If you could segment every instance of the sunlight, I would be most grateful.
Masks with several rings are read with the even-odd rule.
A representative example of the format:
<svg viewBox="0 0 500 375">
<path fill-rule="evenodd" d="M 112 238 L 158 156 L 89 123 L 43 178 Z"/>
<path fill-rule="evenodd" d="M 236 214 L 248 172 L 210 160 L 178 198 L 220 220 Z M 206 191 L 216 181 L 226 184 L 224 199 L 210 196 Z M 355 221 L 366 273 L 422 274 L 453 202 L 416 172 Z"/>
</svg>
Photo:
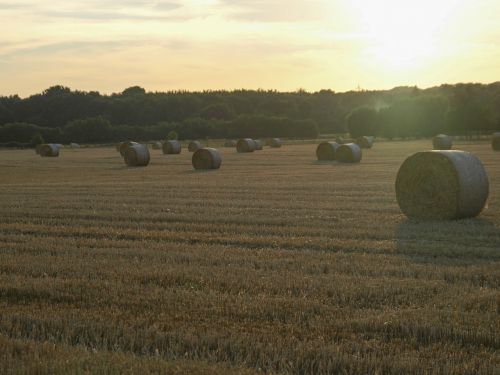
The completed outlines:
<svg viewBox="0 0 500 375">
<path fill-rule="evenodd" d="M 447 28 L 449 19 L 457 6 L 460 0 L 443 0 L 437 1 L 425 0 L 419 1 L 391 0 L 379 1 L 353 0 L 353 4 L 357 18 L 360 23 L 360 31 L 371 63 L 382 64 L 384 68 L 394 70 L 405 70 L 419 67 L 427 63 L 440 53 L 443 46 L 442 33 Z"/>
</svg>

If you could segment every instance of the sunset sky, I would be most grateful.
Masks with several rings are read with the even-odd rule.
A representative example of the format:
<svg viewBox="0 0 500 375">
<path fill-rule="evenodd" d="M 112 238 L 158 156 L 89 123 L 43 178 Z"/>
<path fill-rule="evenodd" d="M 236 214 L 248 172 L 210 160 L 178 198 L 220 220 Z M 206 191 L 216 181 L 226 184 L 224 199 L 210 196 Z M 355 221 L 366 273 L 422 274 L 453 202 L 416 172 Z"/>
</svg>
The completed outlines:
<svg viewBox="0 0 500 375">
<path fill-rule="evenodd" d="M 359 86 L 366 89 L 384 89 L 402 85 L 425 87 L 446 83 L 469 82 L 492 82 L 500 80 L 500 2 L 496 0 L 385 0 L 328 0 L 295 1 L 291 0 L 176 0 L 158 1 L 130 0 L 22 1 L 0 1 L 0 95 L 18 94 L 25 97 L 59 83 L 80 90 L 96 90 L 102 93 L 119 92 L 132 85 L 140 85 L 149 91 L 257 88 L 293 91 L 301 88 L 312 91 L 328 88 L 337 91 L 348 91 Z"/>
</svg>

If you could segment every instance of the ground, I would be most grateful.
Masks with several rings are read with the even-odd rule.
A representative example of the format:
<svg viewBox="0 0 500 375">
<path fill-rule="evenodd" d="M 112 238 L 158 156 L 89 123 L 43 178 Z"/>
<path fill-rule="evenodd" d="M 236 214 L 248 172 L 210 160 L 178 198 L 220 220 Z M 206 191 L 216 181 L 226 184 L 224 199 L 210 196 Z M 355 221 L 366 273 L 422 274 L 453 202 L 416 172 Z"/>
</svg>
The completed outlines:
<svg viewBox="0 0 500 375">
<path fill-rule="evenodd" d="M 493 152 L 487 143 L 462 143 L 454 147 L 475 153 L 483 162 L 490 179 L 489 205 L 477 219 L 424 223 L 408 221 L 397 206 L 394 185 L 396 173 L 407 155 L 430 147 L 430 140 L 407 142 L 380 142 L 363 153 L 362 163 L 353 165 L 316 162 L 314 144 L 291 145 L 242 155 L 223 147 L 221 170 L 195 173 L 187 148 L 179 155 L 165 155 L 154 149 L 149 167 L 128 169 L 114 148 L 63 149 L 59 158 L 40 158 L 32 150 L 0 152 L 0 373 L 244 373 L 481 373 L 498 373 L 500 362 L 500 152 Z"/>
</svg>

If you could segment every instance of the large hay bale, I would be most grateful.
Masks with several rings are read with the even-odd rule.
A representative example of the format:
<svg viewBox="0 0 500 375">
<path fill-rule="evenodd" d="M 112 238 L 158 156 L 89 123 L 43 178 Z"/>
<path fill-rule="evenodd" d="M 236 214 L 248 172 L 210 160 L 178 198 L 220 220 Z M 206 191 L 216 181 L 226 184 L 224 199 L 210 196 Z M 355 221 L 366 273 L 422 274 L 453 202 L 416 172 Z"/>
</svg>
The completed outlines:
<svg viewBox="0 0 500 375">
<path fill-rule="evenodd" d="M 235 140 L 226 140 L 224 144 L 224 147 L 228 147 L 233 148 L 231 147 L 236 147 L 237 141 Z"/>
<path fill-rule="evenodd" d="M 362 157 L 362 153 L 361 149 L 357 144 L 353 143 L 344 144 L 339 146 L 336 150 L 336 154 L 335 156 L 337 161 L 345 163 L 355 163 L 360 162 Z"/>
<path fill-rule="evenodd" d="M 405 215 L 411 218 L 426 219 L 456 219 L 476 216 L 483 210 L 489 194 L 489 184 L 487 175 L 483 166 L 479 159 L 470 153 L 456 150 L 450 151 L 435 151 L 419 152 L 408 157 L 401 166 L 397 175 L 395 187 L 398 204 Z"/>
<path fill-rule="evenodd" d="M 199 170 L 216 169 L 220 168 L 222 159 L 217 149 L 211 148 L 201 148 L 194 153 L 192 157 L 192 164 L 195 169 Z"/>
<path fill-rule="evenodd" d="M 495 151 L 500 151 L 500 133 L 494 133 L 492 137 L 492 149 Z"/>
<path fill-rule="evenodd" d="M 271 138 L 269 142 L 269 146 L 272 148 L 280 148 L 282 146 L 282 142 L 280 138 Z"/>
<path fill-rule="evenodd" d="M 139 145 L 139 143 L 131 141 L 127 141 L 125 142 L 121 142 L 118 150 L 123 158 L 125 155 L 125 151 L 126 153 L 127 148 L 135 145 Z"/>
<path fill-rule="evenodd" d="M 254 152 L 256 149 L 256 144 L 253 139 L 249 138 L 242 138 L 244 139 L 239 139 L 237 142 L 236 148 L 238 153 L 243 153 Z"/>
<path fill-rule="evenodd" d="M 203 147 L 201 143 L 202 142 L 196 141 L 191 141 L 188 145 L 188 151 L 193 152 L 194 152 Z"/>
<path fill-rule="evenodd" d="M 44 144 L 40 146 L 39 152 L 40 156 L 45 157 L 58 157 L 60 148 L 55 144 Z"/>
<path fill-rule="evenodd" d="M 177 140 L 167 140 L 163 145 L 163 154 L 180 154 L 181 152 L 182 147 L 180 142 Z"/>
<path fill-rule="evenodd" d="M 124 160 L 127 166 L 132 166 L 136 167 L 141 166 L 147 166 L 150 161 L 150 156 L 149 149 L 144 145 L 140 144 L 136 144 L 127 147 L 124 154 Z"/>
<path fill-rule="evenodd" d="M 151 145 L 152 149 L 155 150 L 161 150 L 163 145 L 162 146 L 162 142 L 158 141 L 151 143 Z"/>
<path fill-rule="evenodd" d="M 451 138 L 447 135 L 443 134 L 437 134 L 433 139 L 433 149 L 436 150 L 451 150 L 452 146 L 452 142 Z"/>
<path fill-rule="evenodd" d="M 260 140 L 253 140 L 255 144 L 255 150 L 263 150 L 263 142 Z"/>
<path fill-rule="evenodd" d="M 336 156 L 336 151 L 337 149 L 340 145 L 336 142 L 331 141 L 333 142 L 323 142 L 318 145 L 316 150 L 316 154 L 318 161 L 331 161 L 335 160 Z"/>
<path fill-rule="evenodd" d="M 357 138 L 355 143 L 358 144 L 359 147 L 363 149 L 371 149 L 373 146 L 374 141 L 374 137 L 370 136 L 362 136 L 358 138 Z"/>
</svg>

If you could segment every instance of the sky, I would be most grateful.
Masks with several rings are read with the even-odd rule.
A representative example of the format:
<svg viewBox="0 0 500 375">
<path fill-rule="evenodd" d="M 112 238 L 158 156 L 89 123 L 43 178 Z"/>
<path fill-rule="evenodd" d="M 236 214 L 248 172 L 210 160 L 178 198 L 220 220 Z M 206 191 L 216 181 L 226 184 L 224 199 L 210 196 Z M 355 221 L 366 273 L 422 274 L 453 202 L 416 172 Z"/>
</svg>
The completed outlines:
<svg viewBox="0 0 500 375">
<path fill-rule="evenodd" d="M 423 88 L 445 83 L 474 82 L 490 83 L 500 80 L 500 0 L 312 0 L 306 1 L 284 0 L 175 0 L 157 1 L 135 0 L 35 0 L 0 0 L 0 95 L 20 94 L 23 98 L 57 84 L 80 90 L 108 93 L 119 92 L 130 86 L 139 85 L 148 91 L 242 89 L 272 89 L 284 91 L 332 89 L 339 92 L 357 89 L 387 89 L 397 86 L 417 86 Z"/>
</svg>

